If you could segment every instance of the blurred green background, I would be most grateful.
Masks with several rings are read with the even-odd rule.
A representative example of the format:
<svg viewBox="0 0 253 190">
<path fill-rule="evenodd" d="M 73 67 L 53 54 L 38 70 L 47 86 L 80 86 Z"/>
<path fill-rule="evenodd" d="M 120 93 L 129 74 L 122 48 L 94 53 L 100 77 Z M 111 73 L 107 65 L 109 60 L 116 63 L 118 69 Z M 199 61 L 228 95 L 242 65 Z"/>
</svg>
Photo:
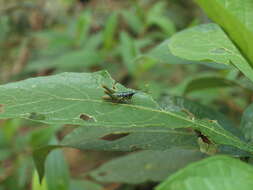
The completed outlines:
<svg viewBox="0 0 253 190">
<path fill-rule="evenodd" d="M 230 69 L 216 64 L 204 63 L 196 63 L 181 59 L 172 55 L 167 47 L 171 36 L 180 30 L 203 23 L 210 22 L 201 10 L 190 0 L 39 0 L 0 0 L 0 84 L 21 80 L 32 77 L 52 75 L 63 72 L 92 72 L 105 69 L 119 82 L 128 87 L 141 90 L 150 94 L 157 100 L 163 93 L 179 96 L 184 96 L 214 108 L 230 116 L 235 122 L 239 123 L 238 117 L 251 99 L 249 93 L 240 87 L 230 88 L 205 88 L 185 94 L 185 89 L 190 80 L 203 76 L 220 77 L 233 80 L 238 77 L 247 85 L 247 81 L 234 69 Z M 88 151 L 84 152 L 68 149 L 63 151 L 58 150 L 51 153 L 46 164 L 46 181 L 40 187 L 32 160 L 31 153 L 34 148 L 57 141 L 70 131 L 69 126 L 46 126 L 42 124 L 17 119 L 0 121 L 0 190 L 62 190 L 77 190 L 81 189 L 96 190 L 102 189 L 143 190 L 152 189 L 153 184 L 132 185 L 120 184 L 97 184 L 87 176 L 88 172 L 105 162 L 122 153 L 112 153 Z"/>
</svg>

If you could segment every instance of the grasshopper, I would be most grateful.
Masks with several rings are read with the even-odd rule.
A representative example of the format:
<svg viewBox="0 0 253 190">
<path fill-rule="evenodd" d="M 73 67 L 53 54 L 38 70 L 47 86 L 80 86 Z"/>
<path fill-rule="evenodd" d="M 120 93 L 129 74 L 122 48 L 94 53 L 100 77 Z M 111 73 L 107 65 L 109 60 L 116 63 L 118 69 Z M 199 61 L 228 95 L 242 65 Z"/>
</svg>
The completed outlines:
<svg viewBox="0 0 253 190">
<path fill-rule="evenodd" d="M 105 88 L 104 93 L 108 95 L 104 96 L 102 96 L 102 99 L 108 101 L 110 101 L 116 103 L 128 103 L 131 99 L 133 95 L 137 93 L 138 92 L 132 91 L 128 91 L 118 92 L 110 88 L 105 85 L 102 85 L 102 88 Z"/>
</svg>

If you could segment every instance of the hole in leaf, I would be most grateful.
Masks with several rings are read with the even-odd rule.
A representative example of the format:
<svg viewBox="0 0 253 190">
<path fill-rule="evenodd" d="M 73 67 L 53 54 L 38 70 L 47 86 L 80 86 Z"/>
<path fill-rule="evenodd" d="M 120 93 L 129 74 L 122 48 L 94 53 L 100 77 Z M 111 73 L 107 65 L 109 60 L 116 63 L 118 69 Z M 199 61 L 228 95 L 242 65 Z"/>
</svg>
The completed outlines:
<svg viewBox="0 0 253 190">
<path fill-rule="evenodd" d="M 38 120 L 45 120 L 45 115 L 43 114 L 38 113 L 34 112 L 32 112 L 31 114 L 30 112 L 29 119 Z"/>
<path fill-rule="evenodd" d="M 3 113 L 4 111 L 4 105 L 2 104 L 0 104 L 0 113 Z"/>
<path fill-rule="evenodd" d="M 102 137 L 100 138 L 103 140 L 112 141 L 117 140 L 124 137 L 129 135 L 131 133 L 123 133 L 119 134 L 109 134 Z"/>
<path fill-rule="evenodd" d="M 89 115 L 85 114 L 82 114 L 78 117 L 81 117 L 79 118 L 85 121 L 94 121 L 93 117 Z"/>
<path fill-rule="evenodd" d="M 202 139 L 202 141 L 208 144 L 212 144 L 212 143 L 208 138 L 207 136 L 203 135 L 200 131 L 196 130 L 194 130 L 198 137 Z"/>
<path fill-rule="evenodd" d="M 139 148 L 137 145 L 130 145 L 131 152 L 132 151 L 138 151 L 143 149 Z"/>
</svg>

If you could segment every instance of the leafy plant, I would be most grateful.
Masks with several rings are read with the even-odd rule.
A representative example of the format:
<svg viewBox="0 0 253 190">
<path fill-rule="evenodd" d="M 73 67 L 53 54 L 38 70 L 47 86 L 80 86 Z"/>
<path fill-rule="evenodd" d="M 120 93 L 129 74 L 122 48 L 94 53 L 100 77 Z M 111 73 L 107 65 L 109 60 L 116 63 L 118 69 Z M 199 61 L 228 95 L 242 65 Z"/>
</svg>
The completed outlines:
<svg viewBox="0 0 253 190">
<path fill-rule="evenodd" d="M 121 156 L 83 174 L 103 183 L 130 184 L 125 188 L 132 189 L 137 184 L 144 184 L 148 182 L 159 183 L 154 189 L 158 190 L 195 189 L 235 189 L 250 190 L 252 186 L 252 169 L 251 162 L 253 150 L 252 139 L 252 105 L 248 99 L 252 99 L 253 65 L 252 49 L 253 25 L 252 20 L 253 2 L 249 0 L 215 0 L 211 1 L 195 0 L 215 23 L 210 23 L 192 26 L 176 34 L 177 27 L 173 19 L 166 16 L 166 3 L 160 2 L 148 8 L 149 12 L 145 15 L 137 2 L 133 3 L 136 14 L 132 14 L 131 10 L 116 11 L 103 20 L 105 24 L 103 30 L 93 35 L 89 34 L 93 26 L 93 13 L 89 10 L 84 11 L 74 22 L 69 22 L 66 31 L 48 30 L 32 34 L 39 44 L 39 38 L 47 39 L 47 49 L 36 51 L 30 62 L 24 69 L 24 73 L 53 69 L 57 74 L 49 76 L 37 77 L 6 84 L 0 86 L 0 119 L 11 119 L 0 132 L 0 145 L 5 147 L 19 130 L 23 118 L 26 122 L 39 123 L 34 125 L 40 127 L 23 138 L 23 142 L 14 145 L 18 151 L 20 147 L 30 146 L 36 170 L 33 174 L 32 189 L 80 189 L 84 187 L 88 189 L 103 189 L 100 185 L 88 181 L 74 180 L 70 177 L 68 165 L 60 148 L 72 148 L 84 151 L 101 151 L 120 152 Z M 191 63 L 186 72 L 195 75 L 178 79 L 176 75 L 173 81 L 182 80 L 175 85 L 166 81 L 167 75 L 182 72 L 184 65 Z M 103 63 L 107 61 L 114 63 L 120 59 L 127 75 L 119 77 L 117 72 L 119 67 Z M 72 72 L 60 73 L 64 71 L 89 71 L 98 66 L 98 72 L 76 73 Z M 13 153 L 4 150 L 0 157 L 3 161 Z M 173 35 L 170 39 L 164 40 L 160 45 L 153 47 L 157 39 L 161 39 Z M 62 130 L 62 126 L 68 128 L 58 141 L 55 137 Z M 19 162 L 26 167 L 18 175 L 24 174 L 27 168 L 34 168 L 28 163 Z M 209 68 L 210 73 L 198 74 L 198 68 Z M 14 188 L 23 188 L 27 185 L 21 182 L 10 187 Z M 149 80 L 154 80 L 146 90 L 142 85 Z M 131 32 L 127 31 L 120 23 L 122 18 Z M 228 110 L 221 110 L 223 102 L 228 104 Z M 140 90 L 125 87 L 129 82 L 132 87 L 138 86 Z M 153 27 L 158 28 L 157 32 L 152 32 Z M 238 117 L 238 112 L 243 113 L 241 118 Z M 142 50 L 152 45 L 146 52 Z M 118 78 L 120 82 L 116 82 L 113 78 Z M 113 77 L 109 73 L 103 69 L 109 70 Z M 133 152 L 125 156 L 126 152 Z M 68 52 L 62 55 L 61 51 Z M 181 72 L 175 72 L 177 68 Z M 14 181 L 16 177 L 9 180 Z"/>
</svg>

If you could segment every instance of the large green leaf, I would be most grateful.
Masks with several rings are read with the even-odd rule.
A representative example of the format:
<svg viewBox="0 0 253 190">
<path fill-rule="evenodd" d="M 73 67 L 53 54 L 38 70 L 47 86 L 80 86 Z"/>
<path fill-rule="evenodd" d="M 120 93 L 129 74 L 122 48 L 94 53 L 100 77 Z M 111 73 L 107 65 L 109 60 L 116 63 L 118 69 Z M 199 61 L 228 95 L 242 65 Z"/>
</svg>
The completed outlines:
<svg viewBox="0 0 253 190">
<path fill-rule="evenodd" d="M 4 112 L 0 113 L 0 118 L 13 118 L 18 117 L 31 119 L 47 123 L 70 124 L 79 124 L 89 126 L 117 127 L 123 129 L 134 129 L 140 127 L 158 127 L 170 129 L 181 128 L 193 128 L 200 131 L 212 140 L 214 143 L 233 146 L 246 151 L 252 152 L 252 147 L 239 139 L 231 133 L 220 126 L 216 121 L 195 119 L 187 116 L 181 112 L 174 112 L 162 109 L 159 106 L 151 97 L 143 93 L 139 92 L 133 97 L 131 102 L 127 104 L 121 104 L 106 102 L 100 98 L 104 95 L 101 85 L 104 84 L 111 87 L 114 82 L 106 71 L 91 74 L 85 73 L 81 74 L 75 73 L 66 73 L 48 77 L 41 77 L 0 86 L 0 102 L 4 107 Z M 38 160 L 43 160 L 52 148 L 47 148 L 37 154 Z M 120 85 L 117 85 L 118 90 L 129 90 Z"/>
<path fill-rule="evenodd" d="M 170 50 L 173 54 L 182 58 L 196 61 L 200 61 L 207 60 L 228 65 L 232 63 L 235 66 L 242 72 L 253 82 L 253 69 L 247 61 L 241 54 L 228 37 L 217 24 L 206 24 L 187 29 L 178 33 L 171 38 L 171 42 L 169 45 Z"/>
<path fill-rule="evenodd" d="M 197 3 L 204 9 L 208 16 L 221 26 L 226 32 L 235 44 L 241 49 L 241 53 L 248 59 L 252 66 L 253 66 L 253 21 L 253 0 L 196 0 Z"/>
<path fill-rule="evenodd" d="M 47 123 L 91 125 L 113 127 L 134 127 L 157 126 L 167 126 L 169 121 L 173 124 L 173 128 L 181 128 L 193 123 L 182 115 L 166 112 L 160 109 L 158 104 L 149 96 L 140 92 L 133 96 L 131 103 L 127 104 L 120 104 L 104 101 L 101 97 L 105 95 L 102 85 L 113 86 L 114 82 L 107 72 L 98 72 L 93 74 L 85 73 L 81 74 L 75 73 L 65 73 L 48 77 L 41 77 L 30 79 L 23 81 L 0 86 L 0 104 L 4 105 L 4 112 L 0 114 L 0 118 L 10 118 L 19 117 L 41 121 Z M 129 90 L 118 84 L 116 87 L 119 91 L 124 91 Z"/>
<path fill-rule="evenodd" d="M 145 128 L 131 128 L 127 129 L 111 128 L 104 128 L 92 126 L 90 127 L 86 127 L 80 127 L 76 129 L 65 137 L 61 143 L 53 145 L 44 146 L 40 148 L 35 150 L 33 154 L 35 163 L 40 177 L 41 179 L 44 174 L 44 163 L 49 152 L 56 148 L 66 147 L 75 148 L 82 150 L 90 150 L 113 151 L 124 151 L 147 150 L 166 150 L 174 146 L 184 148 L 197 148 L 197 137 L 193 134 L 186 131 L 178 130 L 174 130 L 166 128 L 153 127 Z"/>
<path fill-rule="evenodd" d="M 130 154 L 126 156 L 121 157 L 108 162 L 97 169 L 91 172 L 91 176 L 97 180 L 103 182 L 115 182 L 136 184 L 143 183 L 149 181 L 159 181 L 163 180 L 170 174 L 185 166 L 189 163 L 200 159 L 205 156 L 198 151 L 192 150 L 188 150 L 174 148 L 164 151 L 143 151 L 135 153 Z"/>
<path fill-rule="evenodd" d="M 224 156 L 214 156 L 201 161 L 194 163 L 179 171 L 171 176 L 157 187 L 156 190 L 187 190 L 191 189 L 198 190 L 239 190 L 251 190 L 253 186 L 253 167 L 240 161 L 236 159 Z"/>
<path fill-rule="evenodd" d="M 251 106 L 250 104 L 244 112 L 241 120 L 241 122 L 240 129 L 241 129 L 245 137 L 248 141 L 253 142 L 253 104 L 251 104 Z"/>
<path fill-rule="evenodd" d="M 191 118 L 185 112 L 174 112 L 162 109 L 151 97 L 143 93 L 139 92 L 135 94 L 130 102 L 123 104 L 107 102 L 101 98 L 104 94 L 103 89 L 100 85 L 106 85 L 112 87 L 114 82 L 108 73 L 103 71 L 95 73 L 84 73 L 80 74 L 76 73 L 65 73 L 53 76 L 36 78 L 0 86 L 0 102 L 3 106 L 4 112 L 0 113 L 0 118 L 13 118 L 17 117 L 30 119 L 52 124 L 76 124 L 90 126 L 117 127 L 127 128 L 148 127 L 163 127 L 172 129 L 181 128 L 193 128 L 198 130 L 212 139 L 214 143 L 233 146 L 246 151 L 252 152 L 253 148 L 223 128 L 218 122 L 211 120 L 203 120 Z M 118 84 L 116 86 L 117 90 L 122 91 L 130 90 Z"/>
</svg>

